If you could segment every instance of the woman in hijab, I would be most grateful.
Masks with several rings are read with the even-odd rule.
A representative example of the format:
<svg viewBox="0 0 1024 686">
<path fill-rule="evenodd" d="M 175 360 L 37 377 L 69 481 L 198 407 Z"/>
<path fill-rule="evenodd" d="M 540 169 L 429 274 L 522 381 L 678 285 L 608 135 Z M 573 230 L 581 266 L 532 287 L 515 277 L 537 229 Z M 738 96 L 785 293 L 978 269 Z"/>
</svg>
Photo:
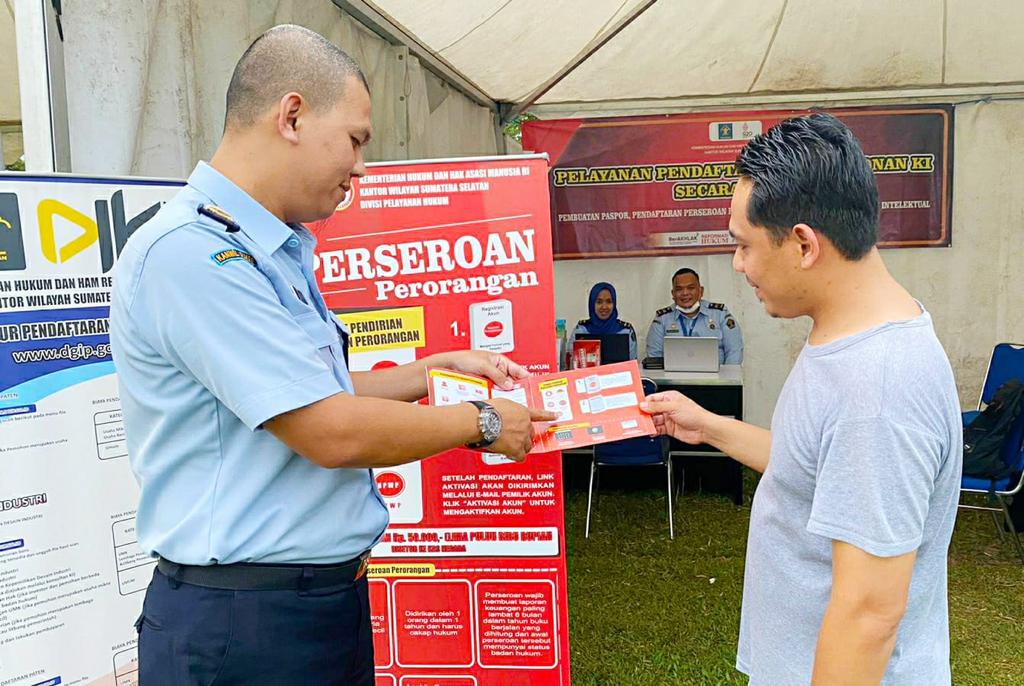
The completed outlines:
<svg viewBox="0 0 1024 686">
<path fill-rule="evenodd" d="M 606 282 L 599 282 L 591 288 L 589 296 L 589 318 L 580 320 L 570 335 L 566 350 L 572 351 L 575 338 L 582 334 L 629 334 L 629 359 L 637 359 L 637 339 L 635 331 L 631 323 L 618 319 L 617 302 L 617 296 L 614 286 Z"/>
</svg>

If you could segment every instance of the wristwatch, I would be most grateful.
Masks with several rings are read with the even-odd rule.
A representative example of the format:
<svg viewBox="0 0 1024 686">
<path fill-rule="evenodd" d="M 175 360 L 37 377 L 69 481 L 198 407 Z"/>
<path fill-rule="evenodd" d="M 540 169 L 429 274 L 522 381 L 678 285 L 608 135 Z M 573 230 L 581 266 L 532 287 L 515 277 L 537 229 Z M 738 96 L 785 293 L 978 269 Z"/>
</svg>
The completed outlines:
<svg viewBox="0 0 1024 686">
<path fill-rule="evenodd" d="M 486 448 L 493 444 L 500 436 L 502 429 L 502 420 L 500 415 L 494 407 L 488 403 L 481 401 L 468 401 L 479 409 L 478 426 L 481 436 L 481 440 L 473 443 L 467 444 L 468 448 L 475 449 Z"/>
</svg>

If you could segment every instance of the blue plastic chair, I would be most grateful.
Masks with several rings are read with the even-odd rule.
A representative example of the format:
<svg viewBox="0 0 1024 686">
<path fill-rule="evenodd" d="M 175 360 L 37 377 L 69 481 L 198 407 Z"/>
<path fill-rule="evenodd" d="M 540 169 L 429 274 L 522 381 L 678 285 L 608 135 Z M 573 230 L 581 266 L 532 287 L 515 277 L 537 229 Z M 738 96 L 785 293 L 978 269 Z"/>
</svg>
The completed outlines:
<svg viewBox="0 0 1024 686">
<path fill-rule="evenodd" d="M 1004 521 L 1019 555 L 1024 563 L 1024 548 L 1012 521 L 1008 508 L 1008 503 L 1024 489 L 1024 411 L 1022 411 L 1008 435 L 1001 452 L 1003 462 L 1014 469 L 1011 476 L 996 481 L 963 475 L 961 482 L 961 493 L 986 494 L 997 507 L 959 504 L 959 508 L 990 512 L 1001 542 L 1005 543 L 1005 535 L 998 514 L 1002 513 Z M 1024 382 L 1024 344 L 999 343 L 993 350 L 977 410 L 963 413 L 963 426 L 967 426 L 992 399 L 999 387 L 1008 380 L 1016 378 Z"/>
<path fill-rule="evenodd" d="M 604 467 L 639 467 L 662 466 L 666 468 L 670 540 L 674 538 L 673 509 L 673 483 L 672 462 L 670 458 L 667 438 L 663 436 L 633 438 L 595 445 L 591 464 L 585 532 L 585 537 L 589 538 L 592 507 L 599 479 L 599 468 Z M 657 386 L 652 380 L 642 379 L 645 396 L 656 392 Z"/>
</svg>

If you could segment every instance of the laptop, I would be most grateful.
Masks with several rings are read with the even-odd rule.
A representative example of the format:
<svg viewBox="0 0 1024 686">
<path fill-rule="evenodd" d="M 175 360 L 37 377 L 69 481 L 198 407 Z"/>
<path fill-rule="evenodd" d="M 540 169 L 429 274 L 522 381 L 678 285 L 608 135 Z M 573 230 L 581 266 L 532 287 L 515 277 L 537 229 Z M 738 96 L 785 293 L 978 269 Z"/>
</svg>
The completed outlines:
<svg viewBox="0 0 1024 686">
<path fill-rule="evenodd" d="M 710 337 L 664 336 L 664 370 L 674 372 L 718 372 L 720 368 L 719 361 L 719 339 Z"/>
<path fill-rule="evenodd" d="M 630 338 L 629 334 L 616 333 L 618 334 L 578 334 L 575 340 L 597 340 L 601 342 L 600 351 L 600 360 L 602 365 L 628 361 L 630 358 L 629 346 Z"/>
</svg>

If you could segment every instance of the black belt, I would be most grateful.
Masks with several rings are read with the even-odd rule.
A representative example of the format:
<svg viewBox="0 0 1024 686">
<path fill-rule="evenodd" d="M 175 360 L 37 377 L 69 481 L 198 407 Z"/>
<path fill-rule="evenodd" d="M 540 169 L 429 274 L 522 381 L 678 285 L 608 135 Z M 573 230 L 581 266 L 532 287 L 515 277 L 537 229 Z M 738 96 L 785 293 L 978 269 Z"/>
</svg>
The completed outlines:
<svg viewBox="0 0 1024 686">
<path fill-rule="evenodd" d="M 316 590 L 353 582 L 365 575 L 369 560 L 369 550 L 358 557 L 336 565 L 268 564 L 241 563 L 204 566 L 182 565 L 160 558 L 157 565 L 158 569 L 173 582 L 224 590 Z"/>
</svg>

